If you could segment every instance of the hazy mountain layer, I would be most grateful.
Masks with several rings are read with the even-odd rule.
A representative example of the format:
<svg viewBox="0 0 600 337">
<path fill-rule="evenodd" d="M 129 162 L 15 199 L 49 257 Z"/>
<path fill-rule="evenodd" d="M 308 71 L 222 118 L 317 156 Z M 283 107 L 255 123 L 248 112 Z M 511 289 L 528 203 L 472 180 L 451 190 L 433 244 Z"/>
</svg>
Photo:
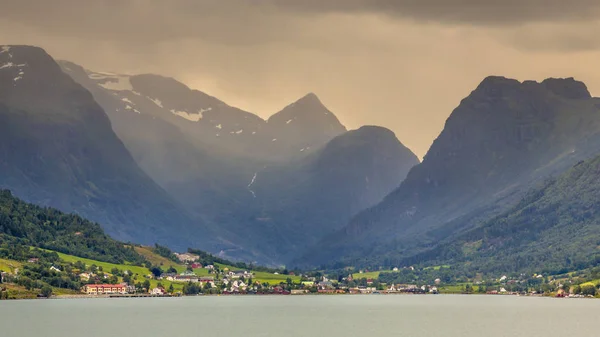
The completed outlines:
<svg viewBox="0 0 600 337">
<path fill-rule="evenodd" d="M 130 240 L 142 243 L 159 242 L 181 248 L 192 245 L 206 247 L 210 231 L 198 220 L 193 222 L 177 204 L 139 168 L 112 129 L 108 118 L 89 92 L 63 73 L 57 63 L 40 48 L 21 46 L 2 46 L 0 56 L 0 186 L 27 201 L 46 206 L 51 206 L 67 212 L 76 212 L 102 224 L 108 233 L 121 240 Z"/>
</svg>

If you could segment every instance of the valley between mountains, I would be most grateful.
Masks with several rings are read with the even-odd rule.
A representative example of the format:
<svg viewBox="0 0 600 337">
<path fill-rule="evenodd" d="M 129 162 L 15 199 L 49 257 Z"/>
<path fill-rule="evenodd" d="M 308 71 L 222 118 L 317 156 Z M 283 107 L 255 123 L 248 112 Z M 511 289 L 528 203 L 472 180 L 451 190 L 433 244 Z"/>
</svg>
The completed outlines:
<svg viewBox="0 0 600 337">
<path fill-rule="evenodd" d="M 161 244 L 176 250 L 199 248 L 229 259 L 275 266 L 339 269 L 349 266 L 372 269 L 411 265 L 457 265 L 466 273 L 523 272 L 545 268 L 550 272 L 590 268 L 600 257 L 600 224 L 596 221 L 599 198 L 597 186 L 600 149 L 600 100 L 591 96 L 584 83 L 571 78 L 523 82 L 499 76 L 487 77 L 458 104 L 422 161 L 401 142 L 402 137 L 381 126 L 365 126 L 349 131 L 315 94 L 310 93 L 289 104 L 266 120 L 168 77 L 151 74 L 116 74 L 54 59 L 39 47 L 10 45 L 0 48 L 0 188 L 30 203 L 80 215 L 100 224 L 107 234 L 121 241 L 150 245 Z"/>
</svg>

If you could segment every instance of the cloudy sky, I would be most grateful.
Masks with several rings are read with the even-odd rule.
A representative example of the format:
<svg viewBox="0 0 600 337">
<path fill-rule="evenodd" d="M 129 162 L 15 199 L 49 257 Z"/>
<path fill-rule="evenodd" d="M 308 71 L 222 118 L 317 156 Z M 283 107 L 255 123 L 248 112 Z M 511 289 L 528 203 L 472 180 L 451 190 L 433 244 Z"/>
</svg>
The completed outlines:
<svg viewBox="0 0 600 337">
<path fill-rule="evenodd" d="M 314 92 L 350 129 L 366 124 L 383 125 L 393 130 L 401 141 L 422 157 L 452 111 L 486 75 L 501 75 L 515 78 L 541 80 L 547 77 L 574 77 L 585 82 L 594 96 L 600 94 L 600 0 L 253 0 L 94 0 L 0 0 L 0 44 L 32 44 L 42 46 L 56 58 L 71 60 L 93 70 L 132 73 L 150 72 L 175 77 L 192 87 L 216 96 L 231 104 L 267 117 L 308 92 Z"/>
</svg>

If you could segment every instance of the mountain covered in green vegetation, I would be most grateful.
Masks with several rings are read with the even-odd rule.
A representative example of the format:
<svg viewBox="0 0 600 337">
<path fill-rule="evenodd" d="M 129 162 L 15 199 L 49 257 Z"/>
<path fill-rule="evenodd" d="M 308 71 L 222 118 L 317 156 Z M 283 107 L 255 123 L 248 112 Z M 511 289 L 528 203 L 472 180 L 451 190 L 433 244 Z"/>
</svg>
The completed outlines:
<svg viewBox="0 0 600 337">
<path fill-rule="evenodd" d="M 113 239 L 106 235 L 99 224 L 87 220 L 77 215 L 64 213 L 56 209 L 37 206 L 23 201 L 15 197 L 7 190 L 0 190 L 0 242 L 14 246 L 21 245 L 27 247 L 36 247 L 96 260 L 114 263 L 122 263 L 126 261 L 133 263 L 142 263 L 146 261 L 131 248 L 126 248 L 124 244 Z"/>
<path fill-rule="evenodd" d="M 408 259 L 406 263 L 451 264 L 465 273 L 520 272 L 531 272 L 556 274 L 593 267 L 600 264 L 600 156 L 593 159 L 580 162 L 559 177 L 544 182 L 542 186 L 532 189 L 518 204 L 507 211 L 484 222 L 476 228 L 466 232 L 457 237 L 447 241 L 435 249 Z"/>
</svg>

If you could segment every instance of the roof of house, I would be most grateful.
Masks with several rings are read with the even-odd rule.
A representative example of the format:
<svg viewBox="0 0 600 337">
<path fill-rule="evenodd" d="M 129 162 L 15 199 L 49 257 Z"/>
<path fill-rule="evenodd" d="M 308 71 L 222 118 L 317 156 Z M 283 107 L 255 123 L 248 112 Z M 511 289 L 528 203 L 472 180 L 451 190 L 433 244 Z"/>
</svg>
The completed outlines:
<svg viewBox="0 0 600 337">
<path fill-rule="evenodd" d="M 88 284 L 87 287 L 108 288 L 125 288 L 126 286 L 122 284 Z"/>
</svg>

